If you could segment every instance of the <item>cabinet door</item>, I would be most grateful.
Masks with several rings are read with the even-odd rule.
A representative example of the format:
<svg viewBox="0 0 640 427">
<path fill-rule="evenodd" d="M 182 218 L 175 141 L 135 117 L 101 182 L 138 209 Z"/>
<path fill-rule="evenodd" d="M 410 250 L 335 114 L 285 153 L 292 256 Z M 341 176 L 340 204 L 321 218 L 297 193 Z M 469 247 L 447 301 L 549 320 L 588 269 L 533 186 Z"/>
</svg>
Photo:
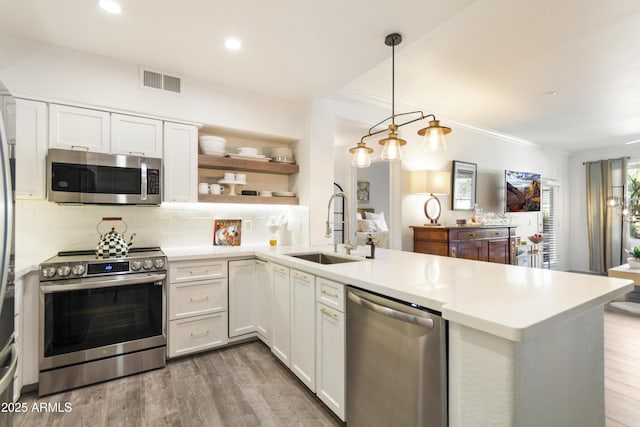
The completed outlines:
<svg viewBox="0 0 640 427">
<path fill-rule="evenodd" d="M 163 126 L 162 121 L 158 120 L 114 113 L 111 116 L 111 152 L 115 154 L 134 155 L 138 156 L 162 158 Z"/>
<path fill-rule="evenodd" d="M 255 321 L 256 275 L 256 271 L 255 260 L 251 260 L 229 261 L 229 338 L 255 332 L 256 330 Z"/>
<path fill-rule="evenodd" d="M 292 270 L 291 277 L 291 369 L 305 385 L 315 392 L 315 277 L 308 273 Z"/>
<path fill-rule="evenodd" d="M 497 263 L 501 263 L 506 264 L 510 263 L 510 253 L 511 247 L 509 239 L 501 239 L 499 240 L 492 240 L 488 241 L 488 261 Z"/>
<path fill-rule="evenodd" d="M 163 200 L 169 202 L 197 202 L 197 147 L 198 143 L 197 138 L 197 129 L 195 126 L 165 122 L 164 127 L 163 165 L 164 167 L 164 193 Z"/>
<path fill-rule="evenodd" d="M 487 250 L 485 241 L 462 241 L 457 243 L 455 253 L 455 257 L 459 258 L 475 260 L 486 261 L 487 259 Z"/>
<path fill-rule="evenodd" d="M 46 171 L 47 137 L 48 128 L 47 123 L 47 105 L 41 102 L 19 99 L 15 99 L 15 103 L 5 104 L 5 110 L 8 115 L 13 115 L 15 119 L 7 120 L 7 138 L 16 142 L 15 148 L 17 161 L 16 166 L 16 198 L 23 199 L 44 199 L 46 195 Z"/>
<path fill-rule="evenodd" d="M 319 399 L 325 403 L 341 420 L 345 421 L 345 317 L 344 313 L 321 303 L 316 303 L 316 393 Z"/>
<path fill-rule="evenodd" d="M 288 268 L 273 264 L 273 287 L 272 310 L 272 351 L 286 366 L 290 367 L 290 285 L 289 278 L 290 272 Z"/>
<path fill-rule="evenodd" d="M 255 311 L 256 315 L 256 329 L 258 333 L 258 337 L 267 345 L 271 345 L 271 319 L 272 281 L 273 274 L 271 264 L 261 260 L 256 260 L 256 298 L 257 302 Z"/>
<path fill-rule="evenodd" d="M 95 152 L 109 153 L 110 149 L 110 113 L 103 111 L 68 106 L 55 104 L 49 104 L 49 147 L 52 148 L 83 150 Z"/>
</svg>

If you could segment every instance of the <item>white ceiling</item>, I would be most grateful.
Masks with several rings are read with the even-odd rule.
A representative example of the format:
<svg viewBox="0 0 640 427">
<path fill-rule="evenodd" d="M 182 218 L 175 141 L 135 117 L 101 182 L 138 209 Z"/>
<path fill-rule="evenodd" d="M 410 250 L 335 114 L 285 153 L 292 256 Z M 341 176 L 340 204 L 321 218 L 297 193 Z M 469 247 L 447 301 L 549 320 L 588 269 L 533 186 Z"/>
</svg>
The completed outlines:
<svg viewBox="0 0 640 427">
<path fill-rule="evenodd" d="M 640 3 L 636 0 L 536 0 L 328 0 L 311 2 L 296 0 L 243 0 L 234 2 L 218 0 L 122 0 L 123 14 L 116 16 L 106 14 L 97 7 L 97 0 L 0 0 L 0 28 L 8 34 L 84 51 L 181 75 L 194 77 L 262 93 L 293 99 L 327 96 L 346 90 L 380 98 L 390 98 L 390 48 L 383 44 L 384 35 L 398 30 L 405 39 L 396 51 L 396 102 L 439 114 L 444 119 L 510 135 L 533 143 L 554 145 L 572 151 L 620 145 L 640 138 Z M 244 47 L 240 52 L 228 52 L 223 46 L 224 38 L 232 35 L 242 39 Z"/>
</svg>

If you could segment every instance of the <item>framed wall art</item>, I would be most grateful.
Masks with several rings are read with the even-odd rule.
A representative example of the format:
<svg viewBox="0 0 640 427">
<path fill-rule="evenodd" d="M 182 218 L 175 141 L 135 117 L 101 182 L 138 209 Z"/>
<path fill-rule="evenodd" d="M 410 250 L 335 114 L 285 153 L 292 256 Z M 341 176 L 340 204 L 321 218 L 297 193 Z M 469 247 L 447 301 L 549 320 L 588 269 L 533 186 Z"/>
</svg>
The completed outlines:
<svg viewBox="0 0 640 427">
<path fill-rule="evenodd" d="M 452 165 L 451 182 L 452 197 L 451 195 L 452 210 L 473 210 L 475 206 L 476 202 L 477 165 L 473 163 L 453 160 Z"/>
</svg>

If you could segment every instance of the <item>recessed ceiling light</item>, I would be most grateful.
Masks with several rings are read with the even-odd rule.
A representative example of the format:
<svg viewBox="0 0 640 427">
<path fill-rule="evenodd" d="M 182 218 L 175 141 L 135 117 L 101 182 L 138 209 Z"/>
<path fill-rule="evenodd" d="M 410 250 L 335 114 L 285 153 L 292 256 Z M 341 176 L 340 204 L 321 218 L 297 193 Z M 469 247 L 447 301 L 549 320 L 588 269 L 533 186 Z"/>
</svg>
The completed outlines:
<svg viewBox="0 0 640 427">
<path fill-rule="evenodd" d="M 99 6 L 104 10 L 112 14 L 117 14 L 121 13 L 121 8 L 120 4 L 113 0 L 100 0 L 99 2 Z"/>
<path fill-rule="evenodd" d="M 552 90 L 550 91 L 546 91 L 539 93 L 539 96 L 556 96 L 557 94 L 557 92 Z"/>
<path fill-rule="evenodd" d="M 225 45 L 228 49 L 236 51 L 241 49 L 242 45 L 241 41 L 239 39 L 233 38 L 229 38 L 225 40 Z"/>
</svg>

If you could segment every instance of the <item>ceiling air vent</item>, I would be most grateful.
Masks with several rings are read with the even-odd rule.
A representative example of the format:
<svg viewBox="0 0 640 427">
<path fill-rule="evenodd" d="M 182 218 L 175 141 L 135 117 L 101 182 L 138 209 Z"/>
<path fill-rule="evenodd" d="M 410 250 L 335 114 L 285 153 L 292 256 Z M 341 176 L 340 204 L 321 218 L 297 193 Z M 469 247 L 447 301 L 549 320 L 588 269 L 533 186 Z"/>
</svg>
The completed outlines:
<svg viewBox="0 0 640 427">
<path fill-rule="evenodd" d="M 141 68 L 141 83 L 142 87 L 173 92 L 174 93 L 181 93 L 181 79 L 178 77 L 167 75 L 159 72 Z"/>
</svg>

